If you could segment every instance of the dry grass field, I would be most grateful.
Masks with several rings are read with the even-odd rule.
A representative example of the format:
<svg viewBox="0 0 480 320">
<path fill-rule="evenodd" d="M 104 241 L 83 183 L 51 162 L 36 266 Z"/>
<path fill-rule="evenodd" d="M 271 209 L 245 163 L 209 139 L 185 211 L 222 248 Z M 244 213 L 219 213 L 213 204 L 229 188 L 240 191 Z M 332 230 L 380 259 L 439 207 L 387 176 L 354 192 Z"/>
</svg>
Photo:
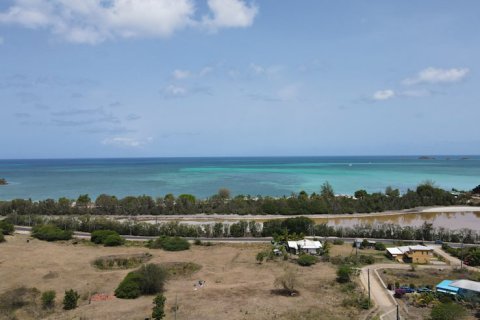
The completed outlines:
<svg viewBox="0 0 480 320">
<path fill-rule="evenodd" d="M 152 256 L 150 263 L 194 262 L 202 268 L 192 275 L 177 277 L 169 281 L 166 287 L 166 319 L 173 319 L 173 307 L 177 298 L 178 304 L 177 319 L 230 319 L 258 319 L 360 319 L 361 311 L 354 307 L 344 307 L 341 302 L 350 295 L 335 282 L 335 267 L 328 263 L 318 263 L 311 267 L 300 267 L 293 263 L 280 260 L 256 264 L 255 255 L 266 247 L 262 244 L 217 244 L 213 246 L 193 246 L 189 251 L 175 252 L 168 252 L 135 246 L 113 247 L 94 246 L 81 243 L 75 245 L 71 242 L 51 243 L 38 240 L 31 240 L 27 243 L 28 236 L 23 235 L 7 236 L 7 242 L 0 244 L 0 297 L 20 287 L 35 288 L 42 292 L 48 290 L 55 290 L 57 294 L 55 311 L 49 313 L 41 311 L 38 292 L 36 296 L 36 304 L 25 306 L 15 311 L 16 319 L 127 319 L 129 320 L 150 318 L 153 296 L 143 296 L 135 300 L 112 299 L 89 303 L 89 296 L 95 293 L 113 294 L 117 285 L 130 270 L 98 270 L 92 265 L 92 261 L 103 256 L 149 252 Z M 299 296 L 289 297 L 272 293 L 275 277 L 283 274 L 285 264 L 297 270 L 299 283 Z M 78 308 L 71 311 L 64 311 L 61 307 L 64 291 L 73 288 L 81 294 Z M 204 287 L 194 291 L 194 283 L 199 280 L 207 281 Z M 4 314 L 0 318 L 9 319 L 14 318 Z"/>
</svg>

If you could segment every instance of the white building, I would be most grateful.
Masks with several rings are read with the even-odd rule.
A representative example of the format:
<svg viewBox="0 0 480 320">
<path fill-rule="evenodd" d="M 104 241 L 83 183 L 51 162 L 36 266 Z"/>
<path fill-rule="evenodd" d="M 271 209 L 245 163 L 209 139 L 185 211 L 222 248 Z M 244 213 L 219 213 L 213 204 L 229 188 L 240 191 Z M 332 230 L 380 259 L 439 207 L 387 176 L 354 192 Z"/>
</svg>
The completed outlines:
<svg viewBox="0 0 480 320">
<path fill-rule="evenodd" d="M 297 254 L 302 252 L 312 254 L 317 254 L 319 250 L 323 249 L 322 248 L 322 243 L 321 245 L 320 241 L 316 241 L 305 239 L 304 240 L 292 241 L 287 241 L 287 243 L 289 251 L 293 252 L 293 253 Z"/>
</svg>

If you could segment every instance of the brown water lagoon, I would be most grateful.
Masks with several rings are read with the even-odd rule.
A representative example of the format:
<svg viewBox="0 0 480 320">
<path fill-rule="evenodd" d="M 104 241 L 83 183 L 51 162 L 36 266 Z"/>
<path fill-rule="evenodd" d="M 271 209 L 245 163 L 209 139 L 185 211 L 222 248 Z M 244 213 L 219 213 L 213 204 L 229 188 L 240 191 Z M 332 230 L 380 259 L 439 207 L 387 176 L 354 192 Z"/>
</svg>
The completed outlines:
<svg viewBox="0 0 480 320">
<path fill-rule="evenodd" d="M 418 209 L 390 212 L 359 214 L 344 214 L 336 215 L 332 214 L 318 215 L 306 215 L 318 224 L 323 223 L 333 226 L 337 226 L 352 227 L 356 225 L 367 224 L 396 224 L 402 226 L 420 226 L 425 222 L 432 223 L 433 227 L 440 228 L 440 227 L 453 230 L 465 228 L 480 231 L 480 207 L 435 207 L 437 208 Z M 235 223 L 241 220 L 245 220 L 249 221 L 254 220 L 260 223 L 270 219 L 282 219 L 295 216 L 267 215 L 240 215 L 199 214 L 195 215 L 182 215 L 174 216 L 170 215 L 154 216 L 138 216 L 134 220 L 152 223 L 158 223 L 176 221 L 187 224 L 195 225 L 212 224 L 218 222 L 227 223 Z M 120 220 L 125 221 L 126 217 L 116 217 Z"/>
</svg>

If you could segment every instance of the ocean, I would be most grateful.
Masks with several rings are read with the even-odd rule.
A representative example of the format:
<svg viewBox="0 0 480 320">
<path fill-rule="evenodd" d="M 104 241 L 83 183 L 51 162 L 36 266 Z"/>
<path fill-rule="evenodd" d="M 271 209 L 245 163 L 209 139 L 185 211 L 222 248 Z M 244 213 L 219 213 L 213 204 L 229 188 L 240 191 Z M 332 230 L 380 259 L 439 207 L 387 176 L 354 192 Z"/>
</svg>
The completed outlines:
<svg viewBox="0 0 480 320">
<path fill-rule="evenodd" d="M 79 194 L 89 194 L 93 199 L 103 192 L 120 197 L 131 195 L 149 195 L 154 197 L 170 193 L 177 194 L 188 193 L 204 198 L 216 193 L 218 189 L 224 187 L 230 189 L 233 195 L 243 194 L 281 196 L 304 190 L 308 192 L 318 192 L 322 184 L 327 181 L 331 184 L 337 194 L 352 194 L 360 188 L 372 192 L 383 191 L 388 185 L 404 191 L 426 180 L 434 181 L 437 186 L 447 189 L 469 190 L 480 184 L 480 156 L 437 156 L 423 160 L 416 156 L 359 156 L 357 157 L 234 157 L 212 158 L 139 158 L 117 159 L 65 159 L 43 160 L 0 160 L 0 178 L 5 178 L 9 184 L 0 187 L 0 200 L 7 200 L 17 198 L 30 198 L 35 200 L 64 197 L 77 198 Z"/>
</svg>

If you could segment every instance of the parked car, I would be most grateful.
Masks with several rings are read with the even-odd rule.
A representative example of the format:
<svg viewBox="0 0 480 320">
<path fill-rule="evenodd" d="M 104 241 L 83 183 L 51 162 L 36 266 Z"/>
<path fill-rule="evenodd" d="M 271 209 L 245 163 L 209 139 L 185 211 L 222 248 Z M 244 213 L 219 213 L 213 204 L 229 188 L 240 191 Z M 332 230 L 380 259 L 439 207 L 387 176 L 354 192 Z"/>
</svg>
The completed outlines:
<svg viewBox="0 0 480 320">
<path fill-rule="evenodd" d="M 435 242 L 434 243 L 438 245 L 442 245 L 443 243 L 443 241 L 441 240 L 435 240 Z"/>
<path fill-rule="evenodd" d="M 411 293 L 415 292 L 415 289 L 411 288 L 408 286 L 402 286 L 398 289 L 404 290 L 406 294 L 407 293 Z"/>
<path fill-rule="evenodd" d="M 422 288 L 417 288 L 416 292 L 417 291 L 419 293 L 427 293 L 434 292 L 430 289 L 425 287 L 420 287 Z"/>
</svg>

